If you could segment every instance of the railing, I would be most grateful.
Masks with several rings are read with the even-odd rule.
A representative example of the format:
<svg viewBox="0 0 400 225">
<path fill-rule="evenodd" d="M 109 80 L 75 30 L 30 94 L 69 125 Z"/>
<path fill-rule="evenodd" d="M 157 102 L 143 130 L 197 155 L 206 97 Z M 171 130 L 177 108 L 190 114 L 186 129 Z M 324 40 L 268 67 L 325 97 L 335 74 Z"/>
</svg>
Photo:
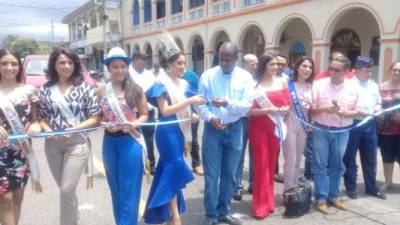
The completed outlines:
<svg viewBox="0 0 400 225">
<path fill-rule="evenodd" d="M 138 34 L 140 31 L 140 25 L 136 25 L 132 27 L 132 33 L 134 34 Z"/>
<path fill-rule="evenodd" d="M 240 8 L 245 8 L 258 5 L 262 4 L 268 1 L 266 0 L 240 0 Z M 269 0 L 269 2 L 276 1 L 274 0 Z"/>
<path fill-rule="evenodd" d="M 143 26 L 143 32 L 151 31 L 152 29 L 152 22 L 150 21 L 151 22 L 144 23 Z"/>
<path fill-rule="evenodd" d="M 161 29 L 165 27 L 166 27 L 166 19 L 165 18 L 163 19 L 158 20 L 156 25 L 157 27 L 157 29 Z"/>
<path fill-rule="evenodd" d="M 227 13 L 231 11 L 231 0 L 226 0 L 228 1 L 219 1 L 215 3 L 213 3 L 212 10 L 212 15 L 215 16 L 216 16 Z"/>
<path fill-rule="evenodd" d="M 201 7 L 197 7 L 190 10 L 189 13 L 190 17 L 189 15 L 190 20 L 197 20 L 195 19 L 203 18 L 204 16 L 204 6 L 199 6 Z"/>
<path fill-rule="evenodd" d="M 174 15 L 172 15 L 170 20 L 170 24 L 172 25 L 182 23 L 183 19 L 182 13 Z"/>
</svg>

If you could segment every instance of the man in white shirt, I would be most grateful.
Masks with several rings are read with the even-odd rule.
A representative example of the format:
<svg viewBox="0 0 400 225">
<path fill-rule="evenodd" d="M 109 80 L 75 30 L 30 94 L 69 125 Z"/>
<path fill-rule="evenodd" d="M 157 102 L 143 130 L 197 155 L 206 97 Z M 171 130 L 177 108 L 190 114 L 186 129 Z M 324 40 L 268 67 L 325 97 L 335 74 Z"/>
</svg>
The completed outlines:
<svg viewBox="0 0 400 225">
<path fill-rule="evenodd" d="M 143 90 L 145 92 L 154 84 L 155 78 L 154 74 L 150 71 L 145 69 L 148 56 L 138 51 L 137 51 L 132 54 L 132 63 L 129 69 L 129 73 L 132 78 Z M 154 152 L 154 134 L 155 126 L 143 126 L 142 131 L 144 136 L 147 149 L 148 157 L 149 162 L 150 160 L 150 171 L 153 175 L 155 171 L 155 166 L 156 162 Z M 148 122 L 155 122 L 155 109 L 152 105 L 148 104 Z"/>
</svg>

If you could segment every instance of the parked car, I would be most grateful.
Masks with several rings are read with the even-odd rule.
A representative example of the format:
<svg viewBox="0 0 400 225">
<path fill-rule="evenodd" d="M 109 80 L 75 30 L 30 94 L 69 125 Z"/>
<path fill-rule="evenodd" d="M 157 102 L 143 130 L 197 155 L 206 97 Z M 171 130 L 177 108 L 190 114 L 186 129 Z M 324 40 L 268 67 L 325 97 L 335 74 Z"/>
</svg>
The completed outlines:
<svg viewBox="0 0 400 225">
<path fill-rule="evenodd" d="M 49 55 L 27 55 L 24 60 L 23 65 L 23 79 L 25 83 L 33 85 L 38 88 L 40 88 L 43 84 L 47 82 L 46 73 L 48 65 Z M 82 70 L 84 77 L 85 81 L 91 85 L 96 85 L 96 80 L 92 79 L 84 64 L 81 64 Z"/>
</svg>

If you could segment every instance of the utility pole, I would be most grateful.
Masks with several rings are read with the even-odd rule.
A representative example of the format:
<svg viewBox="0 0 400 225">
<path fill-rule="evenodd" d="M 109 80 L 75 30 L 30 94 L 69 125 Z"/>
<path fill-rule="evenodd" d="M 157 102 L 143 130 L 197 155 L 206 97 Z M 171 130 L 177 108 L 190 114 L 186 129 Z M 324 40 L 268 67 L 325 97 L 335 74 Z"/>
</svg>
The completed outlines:
<svg viewBox="0 0 400 225">
<path fill-rule="evenodd" d="M 51 48 L 53 51 L 55 46 L 54 45 L 54 22 L 55 21 L 51 20 Z"/>
<path fill-rule="evenodd" d="M 102 0 L 102 4 L 103 8 L 102 12 L 103 24 L 103 62 L 106 57 L 107 51 L 107 25 L 108 17 L 106 13 L 106 0 Z M 103 63 L 103 68 L 101 69 L 105 71 L 105 66 Z"/>
</svg>

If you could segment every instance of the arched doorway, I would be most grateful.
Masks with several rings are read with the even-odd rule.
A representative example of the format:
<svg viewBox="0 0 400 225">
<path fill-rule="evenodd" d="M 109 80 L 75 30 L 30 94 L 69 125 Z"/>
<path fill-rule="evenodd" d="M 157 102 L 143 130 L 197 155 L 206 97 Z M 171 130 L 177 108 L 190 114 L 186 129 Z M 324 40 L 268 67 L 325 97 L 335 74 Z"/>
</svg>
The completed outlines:
<svg viewBox="0 0 400 225">
<path fill-rule="evenodd" d="M 247 27 L 243 33 L 243 37 L 241 42 L 241 47 L 243 54 L 243 55 L 248 54 L 253 54 L 257 56 L 261 55 L 264 51 L 265 43 L 265 39 L 263 33 L 260 28 L 256 25 L 249 25 L 251 26 Z"/>
<path fill-rule="evenodd" d="M 148 57 L 146 64 L 146 69 L 149 70 L 153 68 L 153 53 L 151 44 L 148 43 L 145 49 L 145 53 Z"/>
<path fill-rule="evenodd" d="M 176 37 L 174 39 L 176 43 L 181 51 L 182 52 L 184 52 L 183 44 L 180 38 Z"/>
<path fill-rule="evenodd" d="M 213 42 L 214 46 L 212 46 L 215 53 L 214 52 L 212 67 L 217 66 L 219 63 L 218 56 L 218 52 L 221 45 L 225 42 L 230 41 L 228 34 L 224 31 L 220 31 L 216 33 L 214 38 L 212 39 L 214 40 Z"/>
<path fill-rule="evenodd" d="M 193 71 L 194 71 L 198 74 L 202 74 L 204 70 L 204 45 L 202 40 L 200 36 L 196 36 L 193 40 L 192 49 L 192 59 Z"/>
<path fill-rule="evenodd" d="M 333 36 L 331 40 L 332 45 L 331 48 L 331 52 L 336 51 L 343 53 L 346 56 L 351 60 L 353 67 L 357 57 L 361 54 L 361 42 L 359 37 L 356 32 L 350 29 L 345 28 L 336 32 Z"/>
</svg>

